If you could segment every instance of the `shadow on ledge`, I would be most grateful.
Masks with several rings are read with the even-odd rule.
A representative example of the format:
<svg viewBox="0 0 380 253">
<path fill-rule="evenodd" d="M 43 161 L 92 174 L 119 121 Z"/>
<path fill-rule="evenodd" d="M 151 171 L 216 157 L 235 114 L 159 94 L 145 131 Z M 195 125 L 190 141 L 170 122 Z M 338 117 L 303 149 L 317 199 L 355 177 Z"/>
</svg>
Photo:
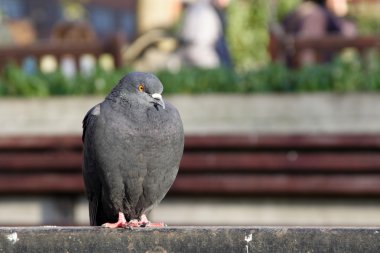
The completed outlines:
<svg viewBox="0 0 380 253">
<path fill-rule="evenodd" d="M 314 228 L 292 227 L 180 227 L 125 229 L 107 229 L 98 227 L 4 227 L 0 229 L 0 252 L 103 252 L 135 252 L 158 253 L 182 252 L 217 253 L 226 252 L 230 253 L 237 252 L 245 253 L 250 252 L 254 253 L 263 252 L 372 252 L 380 252 L 380 228 Z"/>
</svg>

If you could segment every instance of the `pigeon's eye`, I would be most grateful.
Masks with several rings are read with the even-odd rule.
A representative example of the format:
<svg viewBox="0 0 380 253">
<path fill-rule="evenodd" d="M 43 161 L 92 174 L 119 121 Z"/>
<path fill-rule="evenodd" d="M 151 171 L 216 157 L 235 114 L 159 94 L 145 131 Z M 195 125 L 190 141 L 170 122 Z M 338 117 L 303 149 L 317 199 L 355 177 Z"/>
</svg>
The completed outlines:
<svg viewBox="0 0 380 253">
<path fill-rule="evenodd" d="M 144 90 L 144 85 L 140 84 L 138 87 L 138 90 L 141 92 L 145 91 Z"/>
</svg>

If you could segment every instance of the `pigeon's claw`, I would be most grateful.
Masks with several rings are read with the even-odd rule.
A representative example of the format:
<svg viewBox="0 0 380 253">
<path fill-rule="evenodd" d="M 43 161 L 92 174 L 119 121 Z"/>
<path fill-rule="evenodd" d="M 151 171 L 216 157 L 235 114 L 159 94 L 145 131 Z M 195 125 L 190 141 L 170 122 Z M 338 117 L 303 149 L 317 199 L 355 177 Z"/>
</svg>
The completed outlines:
<svg viewBox="0 0 380 253">
<path fill-rule="evenodd" d="M 123 213 L 121 212 L 119 212 L 119 214 L 118 221 L 114 223 L 106 223 L 102 225 L 102 227 L 109 228 L 124 228 L 127 223 L 127 222 Z"/>
</svg>

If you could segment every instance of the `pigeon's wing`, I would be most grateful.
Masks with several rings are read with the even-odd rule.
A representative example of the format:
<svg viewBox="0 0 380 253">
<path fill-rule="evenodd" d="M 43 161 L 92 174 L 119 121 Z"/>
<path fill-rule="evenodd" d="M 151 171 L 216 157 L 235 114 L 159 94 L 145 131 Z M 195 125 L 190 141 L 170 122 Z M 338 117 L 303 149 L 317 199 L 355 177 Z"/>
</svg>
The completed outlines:
<svg viewBox="0 0 380 253">
<path fill-rule="evenodd" d="M 85 116 L 82 123 L 83 124 L 83 128 L 82 139 L 83 143 L 85 143 L 85 137 L 87 133 L 91 131 L 92 130 L 87 128 L 92 128 L 94 125 L 98 115 L 100 114 L 100 104 L 97 104 L 97 105 L 90 109 Z"/>
<path fill-rule="evenodd" d="M 92 226 L 99 225 L 97 222 L 98 211 L 101 205 L 99 205 L 101 196 L 101 186 L 100 181 L 98 175 L 97 162 L 96 160 L 93 139 L 94 138 L 96 122 L 99 114 L 100 114 L 100 104 L 98 104 L 89 111 L 86 115 L 83 121 L 83 129 L 82 140 L 84 145 L 83 154 L 84 157 L 83 162 L 83 174 L 86 192 L 89 202 L 90 223 Z"/>
</svg>

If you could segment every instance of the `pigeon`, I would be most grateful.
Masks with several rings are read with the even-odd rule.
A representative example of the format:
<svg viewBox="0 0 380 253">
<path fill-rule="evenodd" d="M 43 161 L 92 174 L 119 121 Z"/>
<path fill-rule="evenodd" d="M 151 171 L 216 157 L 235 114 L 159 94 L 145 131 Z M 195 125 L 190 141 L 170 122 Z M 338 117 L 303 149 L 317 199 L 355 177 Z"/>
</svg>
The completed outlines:
<svg viewBox="0 0 380 253">
<path fill-rule="evenodd" d="M 137 72 L 131 72 L 122 78 L 103 101 L 88 111 L 83 120 L 83 175 L 86 192 L 89 203 L 90 226 L 102 226 L 110 228 L 129 227 L 164 226 L 164 223 L 153 223 L 148 220 L 146 215 L 162 200 L 175 180 L 184 148 L 184 132 L 182 123 L 179 113 L 175 107 L 162 99 L 163 85 L 157 77 L 151 73 Z"/>
</svg>

